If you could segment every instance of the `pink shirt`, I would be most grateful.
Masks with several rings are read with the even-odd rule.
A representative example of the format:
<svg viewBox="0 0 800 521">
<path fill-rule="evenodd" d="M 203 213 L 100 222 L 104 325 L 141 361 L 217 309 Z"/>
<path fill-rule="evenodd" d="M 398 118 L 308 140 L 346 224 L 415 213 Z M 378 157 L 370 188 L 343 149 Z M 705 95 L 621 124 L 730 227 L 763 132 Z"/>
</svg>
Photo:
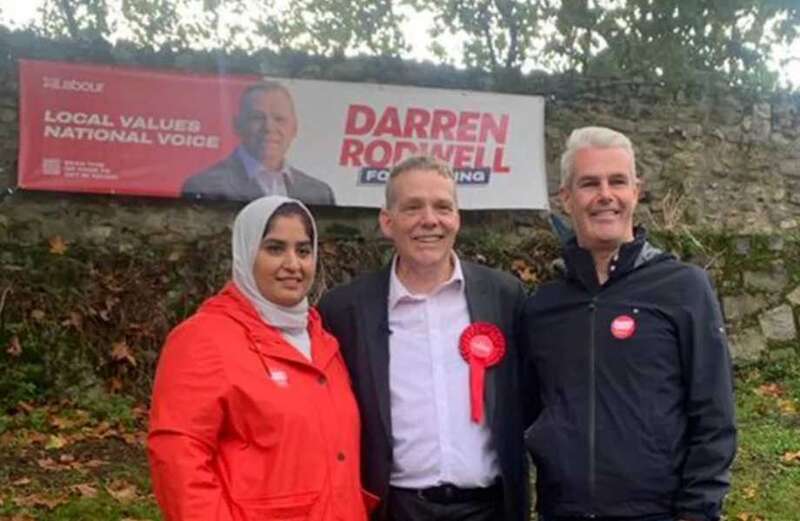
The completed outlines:
<svg viewBox="0 0 800 521">
<path fill-rule="evenodd" d="M 459 336 L 470 323 L 464 287 L 464 278 L 459 259 L 453 253 L 454 267 L 452 277 L 427 295 L 411 295 L 396 275 L 397 258 L 392 263 L 388 303 L 390 364 L 389 375 L 394 460 L 390 481 L 393 486 L 408 488 L 424 488 L 448 483 L 467 488 L 489 486 L 499 473 L 496 451 L 492 445 L 490 431 L 486 424 L 477 425 L 470 420 L 469 367 L 459 353 Z"/>
</svg>

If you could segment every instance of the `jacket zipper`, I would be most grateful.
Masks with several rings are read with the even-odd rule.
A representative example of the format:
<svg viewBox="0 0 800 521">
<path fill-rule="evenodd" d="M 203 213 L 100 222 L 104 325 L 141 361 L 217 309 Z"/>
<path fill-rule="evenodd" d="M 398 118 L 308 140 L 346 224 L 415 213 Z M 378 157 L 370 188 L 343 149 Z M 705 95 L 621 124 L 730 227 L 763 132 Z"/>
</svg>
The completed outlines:
<svg viewBox="0 0 800 521">
<path fill-rule="evenodd" d="M 588 416 L 589 423 L 588 428 L 589 458 L 588 466 L 589 474 L 589 491 L 591 511 L 594 511 L 594 503 L 596 480 L 595 476 L 596 410 L 596 366 L 595 358 L 596 356 L 596 334 L 595 330 L 597 307 L 597 297 L 594 296 L 589 306 L 590 312 L 590 338 L 589 367 L 589 393 Z"/>
</svg>

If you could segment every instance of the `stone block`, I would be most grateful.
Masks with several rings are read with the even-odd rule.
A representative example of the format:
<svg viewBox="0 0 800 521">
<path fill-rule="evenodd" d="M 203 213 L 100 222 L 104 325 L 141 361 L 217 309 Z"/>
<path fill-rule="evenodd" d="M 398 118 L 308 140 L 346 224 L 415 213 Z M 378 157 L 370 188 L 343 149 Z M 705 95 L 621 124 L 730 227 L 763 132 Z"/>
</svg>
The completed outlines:
<svg viewBox="0 0 800 521">
<path fill-rule="evenodd" d="M 749 129 L 751 138 L 755 141 L 761 143 L 769 141 L 770 136 L 772 132 L 771 109 L 771 104 L 762 102 L 754 104 L 753 108 L 751 124 Z"/>
<path fill-rule="evenodd" d="M 751 246 L 750 239 L 746 237 L 741 237 L 736 239 L 735 244 L 735 250 L 738 255 L 746 256 L 750 254 L 751 250 Z"/>
<path fill-rule="evenodd" d="M 716 107 L 714 111 L 714 117 L 719 121 L 725 125 L 735 125 L 742 121 L 742 109 L 740 101 L 731 96 L 729 100 L 725 100 Z"/>
<path fill-rule="evenodd" d="M 740 320 L 748 316 L 759 312 L 766 308 L 767 302 L 764 296 L 744 294 L 745 295 L 725 296 L 722 299 L 723 309 L 726 320 L 733 322 Z"/>
<path fill-rule="evenodd" d="M 796 350 L 792 348 L 779 348 L 781 349 L 768 350 L 768 356 L 769 360 L 776 361 L 785 360 L 790 359 L 794 357 L 798 354 Z"/>
<path fill-rule="evenodd" d="M 0 122 L 5 123 L 11 123 L 16 121 L 18 116 L 16 110 L 12 109 L 5 108 L 5 109 L 0 110 Z"/>
<path fill-rule="evenodd" d="M 790 144 L 789 139 L 779 132 L 773 132 L 770 137 L 770 142 L 775 145 L 780 146 L 786 146 Z"/>
<path fill-rule="evenodd" d="M 763 334 L 768 340 L 785 341 L 794 340 L 797 336 L 797 332 L 792 309 L 788 304 L 783 304 L 764 313 L 759 317 L 759 321 Z"/>
<path fill-rule="evenodd" d="M 773 252 L 780 252 L 784 250 L 784 246 L 785 242 L 783 236 L 779 235 L 771 235 L 768 240 L 768 249 Z"/>
<path fill-rule="evenodd" d="M 762 333 L 755 328 L 749 328 L 731 337 L 730 342 L 731 355 L 735 361 L 746 362 L 757 361 L 766 350 L 767 346 L 766 340 Z"/>
<path fill-rule="evenodd" d="M 780 174 L 792 177 L 800 177 L 800 160 L 794 159 L 788 159 L 780 162 L 778 168 Z"/>
<path fill-rule="evenodd" d="M 786 151 L 789 157 L 796 159 L 800 159 L 800 140 L 795 140 L 788 148 Z"/>
<path fill-rule="evenodd" d="M 767 102 L 760 102 L 754 104 L 753 109 L 753 114 L 754 118 L 763 120 L 771 118 L 772 110 L 771 104 Z"/>
<path fill-rule="evenodd" d="M 114 231 L 114 227 L 107 225 L 97 225 L 88 227 L 84 230 L 83 235 L 84 238 L 94 243 L 102 244 L 111 237 Z"/>
<path fill-rule="evenodd" d="M 704 129 L 702 125 L 698 123 L 691 123 L 686 125 L 685 130 L 687 137 L 692 138 L 697 138 L 703 135 Z"/>
<path fill-rule="evenodd" d="M 774 104 L 772 108 L 773 118 L 777 125 L 784 127 L 791 127 L 798 110 L 794 103 L 790 101 L 782 101 Z"/>
<path fill-rule="evenodd" d="M 746 287 L 750 289 L 772 293 L 779 293 L 783 291 L 789 282 L 789 276 L 785 269 L 782 265 L 778 265 L 767 271 L 748 271 L 744 273 L 744 283 Z"/>
<path fill-rule="evenodd" d="M 792 305 L 796 306 L 800 306 L 800 286 L 796 288 L 787 295 L 787 299 Z"/>
</svg>

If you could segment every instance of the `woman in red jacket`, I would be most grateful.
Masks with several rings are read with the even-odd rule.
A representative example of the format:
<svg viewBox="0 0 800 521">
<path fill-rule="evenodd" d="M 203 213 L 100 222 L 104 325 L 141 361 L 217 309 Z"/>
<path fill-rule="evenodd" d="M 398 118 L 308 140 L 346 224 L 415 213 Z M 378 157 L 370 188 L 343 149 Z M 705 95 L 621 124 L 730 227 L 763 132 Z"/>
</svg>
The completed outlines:
<svg viewBox="0 0 800 521">
<path fill-rule="evenodd" d="M 160 357 L 153 393 L 148 441 L 148 450 L 155 494 L 167 521 L 259 521 L 264 520 L 365 521 L 367 514 L 359 476 L 359 417 L 337 341 L 323 329 L 317 311 L 309 307 L 306 297 L 316 271 L 316 230 L 310 212 L 297 200 L 272 195 L 251 202 L 238 214 L 233 227 L 233 279 L 220 292 L 203 303 L 198 312 L 171 331 Z"/>
</svg>

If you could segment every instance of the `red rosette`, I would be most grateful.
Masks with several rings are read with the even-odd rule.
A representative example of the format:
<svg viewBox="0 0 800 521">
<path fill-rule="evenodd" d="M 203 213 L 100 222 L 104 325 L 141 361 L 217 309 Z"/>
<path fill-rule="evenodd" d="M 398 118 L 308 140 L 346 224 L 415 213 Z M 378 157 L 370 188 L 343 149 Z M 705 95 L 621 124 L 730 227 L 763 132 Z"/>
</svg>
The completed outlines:
<svg viewBox="0 0 800 521">
<path fill-rule="evenodd" d="M 500 328 L 493 324 L 485 322 L 476 322 L 469 325 L 461 334 L 459 345 L 461 355 L 469 365 L 470 371 L 470 388 L 471 420 L 476 423 L 481 423 L 484 415 L 484 401 L 485 373 L 487 368 L 495 365 L 501 361 L 506 351 L 506 343 L 505 338 Z"/>
</svg>

